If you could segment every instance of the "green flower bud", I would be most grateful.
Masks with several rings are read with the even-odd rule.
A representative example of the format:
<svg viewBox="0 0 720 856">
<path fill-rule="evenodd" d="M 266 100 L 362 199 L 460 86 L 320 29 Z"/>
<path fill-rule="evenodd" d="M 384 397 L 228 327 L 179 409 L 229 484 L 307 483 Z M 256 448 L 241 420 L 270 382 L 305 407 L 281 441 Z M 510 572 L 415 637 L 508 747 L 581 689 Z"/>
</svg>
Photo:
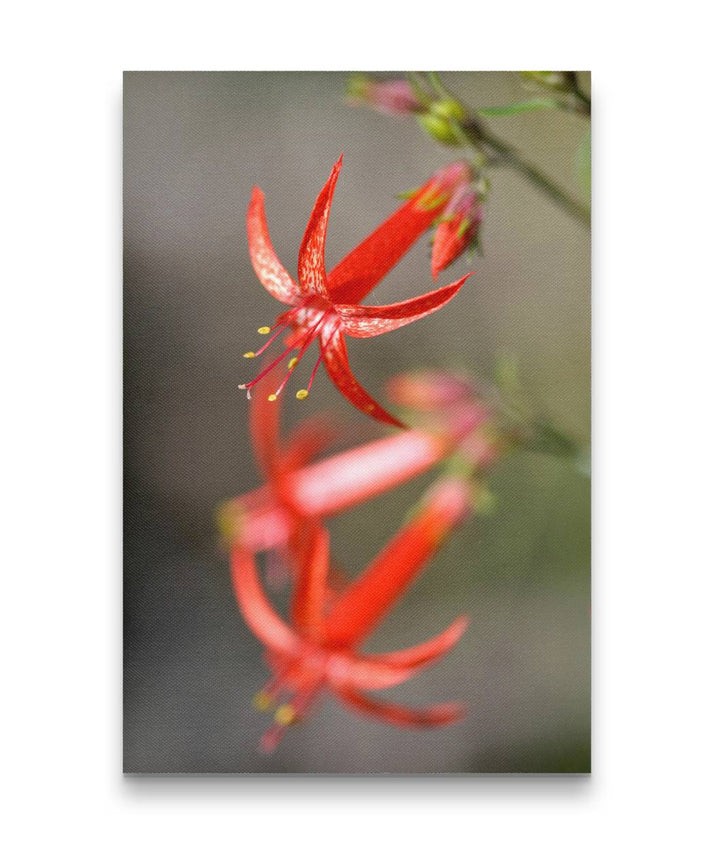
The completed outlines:
<svg viewBox="0 0 720 856">
<path fill-rule="evenodd" d="M 432 113 L 425 113 L 417 117 L 420 125 L 431 137 L 444 144 L 454 146 L 461 145 L 462 141 L 458 136 L 456 129 L 451 120 L 436 115 Z"/>
<path fill-rule="evenodd" d="M 463 122 L 466 118 L 466 114 L 462 105 L 453 99 L 444 99 L 442 100 L 433 102 L 430 107 L 430 112 L 437 117 L 445 119 L 453 119 L 459 122 Z"/>
</svg>

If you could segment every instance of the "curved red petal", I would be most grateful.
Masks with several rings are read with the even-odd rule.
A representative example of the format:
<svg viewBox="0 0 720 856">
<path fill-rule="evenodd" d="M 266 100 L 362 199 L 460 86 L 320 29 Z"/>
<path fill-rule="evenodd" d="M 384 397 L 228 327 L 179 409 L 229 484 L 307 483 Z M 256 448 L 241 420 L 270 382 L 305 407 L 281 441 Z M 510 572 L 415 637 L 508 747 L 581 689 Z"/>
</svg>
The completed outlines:
<svg viewBox="0 0 720 856">
<path fill-rule="evenodd" d="M 335 305 L 334 309 L 341 316 L 343 332 L 354 337 L 363 338 L 372 337 L 395 330 L 435 312 L 451 300 L 458 292 L 472 273 L 469 273 L 456 282 L 420 296 L 399 303 L 383 306 Z"/>
<path fill-rule="evenodd" d="M 324 260 L 327 225 L 335 186 L 342 166 L 342 154 L 330 173 L 329 179 L 318 196 L 309 220 L 299 251 L 298 272 L 300 288 L 303 293 L 318 295 L 328 299 L 327 281 Z"/>
<path fill-rule="evenodd" d="M 279 260 L 271 243 L 264 210 L 264 193 L 256 186 L 253 190 L 247 214 L 247 230 L 250 256 L 253 267 L 261 283 L 271 295 L 285 304 L 294 305 L 298 303 L 302 296 L 298 286 Z"/>
<path fill-rule="evenodd" d="M 323 359 L 328 375 L 337 388 L 353 406 L 362 412 L 382 422 L 401 428 L 407 427 L 389 413 L 365 391 L 350 369 L 347 352 L 342 333 L 334 332 L 327 340 L 322 333 Z"/>
<path fill-rule="evenodd" d="M 422 709 L 415 709 L 370 698 L 360 693 L 350 690 L 338 691 L 339 698 L 350 707 L 367 716 L 380 719 L 386 723 L 402 727 L 437 727 L 450 724 L 463 718 L 465 714 L 465 708 L 459 703 L 449 703 L 441 704 Z"/>
<path fill-rule="evenodd" d="M 424 642 L 406 649 L 375 656 L 388 665 L 410 668 L 429 665 L 449 651 L 459 640 L 467 628 L 469 621 L 468 616 L 460 616 L 443 632 Z"/>
<path fill-rule="evenodd" d="M 296 654 L 300 645 L 300 640 L 296 633 L 279 617 L 269 602 L 260 584 L 254 558 L 245 548 L 235 546 L 231 554 L 231 569 L 234 591 L 241 611 L 248 626 L 257 638 L 273 652 L 292 656 Z"/>
<path fill-rule="evenodd" d="M 458 185 L 467 181 L 470 175 L 469 167 L 464 162 L 457 162 L 447 166 L 437 173 L 405 203 L 346 256 L 328 275 L 328 289 L 334 301 L 351 304 L 360 302 L 401 259 L 418 239 L 434 222 Z"/>
</svg>

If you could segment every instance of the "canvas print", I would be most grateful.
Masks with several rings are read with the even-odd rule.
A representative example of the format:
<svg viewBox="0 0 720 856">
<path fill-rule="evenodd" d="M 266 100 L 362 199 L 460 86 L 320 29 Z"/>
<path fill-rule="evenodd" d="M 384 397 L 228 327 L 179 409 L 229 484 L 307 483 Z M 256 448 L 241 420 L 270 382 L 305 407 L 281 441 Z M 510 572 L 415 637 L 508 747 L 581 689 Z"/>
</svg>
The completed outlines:
<svg viewBox="0 0 720 856">
<path fill-rule="evenodd" d="M 349 73 L 334 72 L 125 72 L 124 88 L 124 770 L 140 774 L 300 773 L 374 774 L 588 773 L 590 763 L 590 74 L 582 71 Z"/>
</svg>

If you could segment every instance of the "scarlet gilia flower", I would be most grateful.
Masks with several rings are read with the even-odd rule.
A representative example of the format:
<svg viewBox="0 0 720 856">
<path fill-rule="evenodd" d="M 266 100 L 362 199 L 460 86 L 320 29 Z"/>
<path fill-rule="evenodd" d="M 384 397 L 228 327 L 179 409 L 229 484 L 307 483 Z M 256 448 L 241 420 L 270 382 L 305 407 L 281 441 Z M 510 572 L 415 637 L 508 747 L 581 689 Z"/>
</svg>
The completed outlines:
<svg viewBox="0 0 720 856">
<path fill-rule="evenodd" d="M 423 107 L 410 83 L 404 79 L 375 79 L 363 74 L 351 75 L 348 81 L 347 90 L 348 98 L 354 103 L 366 104 L 382 113 L 393 115 L 405 115 L 422 111 Z"/>
<path fill-rule="evenodd" d="M 303 718 L 323 690 L 329 690 L 350 708 L 393 725 L 413 727 L 434 727 L 454 722 L 464 714 L 461 706 L 454 703 L 415 710 L 371 697 L 365 693 L 398 685 L 435 662 L 455 645 L 467 627 L 467 617 L 461 616 L 442 633 L 412 648 L 383 654 L 363 655 L 357 649 L 402 595 L 451 532 L 471 513 L 471 489 L 465 481 L 446 479 L 436 486 L 418 511 L 362 573 L 339 596 L 328 587 L 329 539 L 326 529 L 314 527 L 299 557 L 299 572 L 288 622 L 281 618 L 270 603 L 260 583 L 252 551 L 239 544 L 233 548 L 231 562 L 233 586 L 242 613 L 250 629 L 266 648 L 266 658 L 274 676 L 255 698 L 256 706 L 264 710 L 275 706 L 274 723 L 260 741 L 263 751 L 273 751 L 287 727 Z"/>
<path fill-rule="evenodd" d="M 431 262 L 431 271 L 434 278 L 460 256 L 472 243 L 476 238 L 484 215 L 479 197 L 468 183 L 458 188 L 450 201 L 436 230 L 433 243 Z"/>
<path fill-rule="evenodd" d="M 364 306 L 359 304 L 438 216 L 457 186 L 468 179 L 470 168 L 463 162 L 454 163 L 437 173 L 388 219 L 326 275 L 324 259 L 325 239 L 332 198 L 342 162 L 342 156 L 333 168 L 329 179 L 316 201 L 300 248 L 297 284 L 278 259 L 270 241 L 264 210 L 264 197 L 260 188 L 254 188 L 248 212 L 247 225 L 251 260 L 256 273 L 264 287 L 280 301 L 293 307 L 279 316 L 274 325 L 258 328 L 261 334 L 273 333 L 268 342 L 256 352 L 246 352 L 246 358 L 258 357 L 280 334 L 287 333 L 285 350 L 252 381 L 239 385 L 249 393 L 269 371 L 296 351 L 288 365 L 288 373 L 268 399 L 275 401 L 302 358 L 315 340 L 319 341 L 319 355 L 306 387 L 296 393 L 297 399 L 307 397 L 320 365 L 324 363 L 329 376 L 338 389 L 355 407 L 377 419 L 399 427 L 405 427 L 376 402 L 359 383 L 350 369 L 345 341 L 346 335 L 362 338 L 377 336 L 418 320 L 436 311 L 455 296 L 470 274 L 449 285 L 416 298 L 385 306 Z"/>
<path fill-rule="evenodd" d="M 346 509 L 350 508 L 405 482 L 430 469 L 450 454 L 457 445 L 476 426 L 477 414 L 468 412 L 448 413 L 445 422 L 435 431 L 409 430 L 363 444 L 320 460 L 312 460 L 326 449 L 335 436 L 333 426 L 325 415 L 306 420 L 284 441 L 279 432 L 280 409 L 268 400 L 268 392 L 277 386 L 280 372 L 276 369 L 267 374 L 259 384 L 258 394 L 252 398 L 250 408 L 250 434 L 257 463 L 266 484 L 259 489 L 226 502 L 219 509 L 220 528 L 228 542 L 241 543 L 251 552 L 280 550 L 292 544 L 304 529 Z"/>
</svg>

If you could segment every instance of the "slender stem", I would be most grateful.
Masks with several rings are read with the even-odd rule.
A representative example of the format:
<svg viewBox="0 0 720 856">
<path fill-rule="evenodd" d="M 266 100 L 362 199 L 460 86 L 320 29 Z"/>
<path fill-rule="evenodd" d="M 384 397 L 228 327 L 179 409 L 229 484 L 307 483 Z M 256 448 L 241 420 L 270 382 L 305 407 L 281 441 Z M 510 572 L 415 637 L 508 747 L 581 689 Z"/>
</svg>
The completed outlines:
<svg viewBox="0 0 720 856">
<path fill-rule="evenodd" d="M 469 121 L 464 127 L 466 134 L 475 149 L 482 149 L 483 142 L 495 151 L 506 164 L 517 170 L 561 207 L 585 225 L 590 226 L 590 211 L 586 206 L 571 197 L 552 179 L 536 167 L 523 159 L 516 150 L 499 138 L 491 134 L 474 121 Z"/>
<path fill-rule="evenodd" d="M 576 88 L 573 93 L 582 103 L 587 109 L 587 114 L 590 115 L 591 102 L 590 97 L 585 94 L 578 88 Z"/>
<path fill-rule="evenodd" d="M 573 72 L 571 76 L 572 92 L 573 96 L 578 100 L 577 111 L 589 117 L 591 113 L 591 98 L 581 90 L 577 73 Z"/>
</svg>

